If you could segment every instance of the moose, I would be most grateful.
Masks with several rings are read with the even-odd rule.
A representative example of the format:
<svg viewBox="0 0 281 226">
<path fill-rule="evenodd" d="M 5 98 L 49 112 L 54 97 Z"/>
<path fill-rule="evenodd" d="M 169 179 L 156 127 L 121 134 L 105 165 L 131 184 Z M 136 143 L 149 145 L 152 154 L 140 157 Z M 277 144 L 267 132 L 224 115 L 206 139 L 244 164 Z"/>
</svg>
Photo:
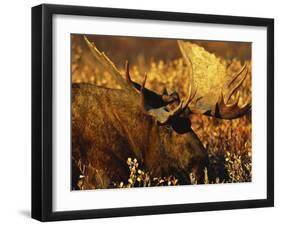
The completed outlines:
<svg viewBox="0 0 281 226">
<path fill-rule="evenodd" d="M 204 170 L 209 165 L 208 153 L 191 127 L 190 114 L 201 114 L 222 119 L 231 120 L 245 115 L 251 108 L 251 104 L 247 103 L 239 107 L 239 96 L 235 99 L 231 98 L 244 81 L 248 73 L 246 65 L 235 75 L 220 83 L 220 87 L 216 89 L 203 90 L 193 73 L 193 65 L 189 57 L 190 43 L 185 41 L 178 41 L 178 45 L 183 57 L 189 76 L 188 94 L 186 98 L 180 98 L 177 92 L 169 94 L 166 89 L 160 94 L 146 87 L 147 73 L 144 77 L 143 82 L 139 84 L 131 79 L 129 65 L 126 61 L 124 79 L 121 73 L 106 55 L 98 50 L 94 43 L 84 37 L 86 43 L 95 59 L 103 66 L 118 83 L 120 89 L 107 88 L 85 83 L 72 83 L 72 158 L 76 161 L 80 161 L 87 166 L 87 181 L 94 188 L 112 188 L 112 182 L 119 182 L 128 180 L 129 171 L 126 162 L 129 157 L 136 158 L 153 176 L 158 177 L 169 175 L 175 175 L 183 185 L 191 182 L 187 172 L 192 172 L 198 183 L 203 183 L 204 175 Z"/>
</svg>

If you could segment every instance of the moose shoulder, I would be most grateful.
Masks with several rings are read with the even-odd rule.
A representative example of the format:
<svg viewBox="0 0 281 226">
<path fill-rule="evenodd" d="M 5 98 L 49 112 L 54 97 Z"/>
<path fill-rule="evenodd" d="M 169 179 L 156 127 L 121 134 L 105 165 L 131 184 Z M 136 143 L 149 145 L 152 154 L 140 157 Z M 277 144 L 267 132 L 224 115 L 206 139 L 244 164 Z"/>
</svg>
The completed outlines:
<svg viewBox="0 0 281 226">
<path fill-rule="evenodd" d="M 72 84 L 72 156 L 75 161 L 82 161 L 87 167 L 87 184 L 92 188 L 105 188 L 112 187 L 114 182 L 127 181 L 129 172 L 126 162 L 129 157 L 138 159 L 141 165 L 150 172 L 152 176 L 159 177 L 171 175 L 175 175 L 181 184 L 190 183 L 188 172 L 194 175 L 198 183 L 203 183 L 204 169 L 208 167 L 208 153 L 192 129 L 189 117 L 191 113 L 200 113 L 215 117 L 229 119 L 240 117 L 250 109 L 249 103 L 242 107 L 238 107 L 238 101 L 228 105 L 230 97 L 242 83 L 247 73 L 245 67 L 231 80 L 227 82 L 228 94 L 222 91 L 213 104 L 201 102 L 209 98 L 200 97 L 200 91 L 191 82 L 188 91 L 188 96 L 182 100 L 177 93 L 169 94 L 165 92 L 159 94 L 145 87 L 146 75 L 141 85 L 131 81 L 128 62 L 126 66 L 125 80 L 110 60 L 85 38 L 88 45 L 96 60 L 98 60 L 120 85 L 122 89 L 111 89 L 88 84 Z M 184 54 L 185 43 L 179 43 L 181 50 Z M 189 63 L 188 56 L 183 54 Z"/>
</svg>

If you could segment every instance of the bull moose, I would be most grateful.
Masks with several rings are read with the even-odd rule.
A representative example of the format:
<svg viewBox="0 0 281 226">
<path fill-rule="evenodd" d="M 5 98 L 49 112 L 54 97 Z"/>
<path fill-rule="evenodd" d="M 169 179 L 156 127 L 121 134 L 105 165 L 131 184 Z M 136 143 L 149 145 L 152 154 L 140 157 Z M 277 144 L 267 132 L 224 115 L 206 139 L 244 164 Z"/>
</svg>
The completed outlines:
<svg viewBox="0 0 281 226">
<path fill-rule="evenodd" d="M 243 106 L 238 106 L 239 98 L 233 99 L 233 95 L 241 85 L 247 76 L 247 69 L 246 65 L 235 75 L 228 78 L 224 77 L 216 83 L 206 88 L 206 80 L 208 76 L 199 79 L 193 74 L 194 66 L 189 57 L 191 43 L 183 41 L 178 41 L 178 45 L 183 57 L 188 73 L 189 84 L 186 98 L 180 98 L 177 92 L 170 94 L 165 90 L 160 94 L 145 87 L 147 76 L 146 74 L 141 85 L 131 80 L 128 61 L 125 67 L 125 78 L 107 56 L 98 50 L 96 46 L 85 37 L 86 42 L 95 59 L 111 74 L 121 88 L 115 89 L 96 86 L 92 84 L 78 83 L 72 83 L 72 158 L 76 161 L 80 161 L 87 166 L 87 179 L 92 188 L 112 188 L 112 182 L 119 182 L 128 180 L 129 171 L 126 162 L 129 157 L 135 158 L 150 172 L 152 176 L 159 177 L 167 175 L 175 175 L 183 185 L 191 182 L 187 172 L 192 172 L 199 184 L 203 182 L 204 168 L 208 168 L 208 153 L 191 127 L 190 114 L 202 114 L 213 117 L 231 120 L 242 116 L 250 110 L 251 104 L 247 103 Z"/>
</svg>

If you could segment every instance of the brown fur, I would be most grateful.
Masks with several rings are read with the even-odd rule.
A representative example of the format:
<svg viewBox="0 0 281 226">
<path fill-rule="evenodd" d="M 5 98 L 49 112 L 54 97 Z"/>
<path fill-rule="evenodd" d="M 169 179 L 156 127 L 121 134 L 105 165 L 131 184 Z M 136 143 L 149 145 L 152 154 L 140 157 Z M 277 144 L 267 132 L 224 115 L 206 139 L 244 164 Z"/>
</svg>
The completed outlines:
<svg viewBox="0 0 281 226">
<path fill-rule="evenodd" d="M 189 179 L 188 172 L 193 172 L 196 176 L 199 182 L 203 179 L 203 169 L 208 165 L 208 156 L 207 152 L 196 135 L 191 128 L 190 123 L 188 118 L 184 119 L 179 118 L 181 121 L 162 126 L 158 125 L 156 121 L 144 111 L 139 102 L 124 91 L 115 89 L 109 89 L 87 84 L 73 84 L 72 89 L 72 155 L 75 161 L 81 160 L 83 164 L 87 165 L 87 171 L 88 179 L 94 188 L 107 188 L 112 186 L 112 182 L 126 181 L 129 175 L 128 168 L 126 162 L 128 157 L 135 158 L 154 176 L 177 175 L 181 183 L 188 183 Z M 178 129 L 183 123 L 186 128 Z"/>
</svg>

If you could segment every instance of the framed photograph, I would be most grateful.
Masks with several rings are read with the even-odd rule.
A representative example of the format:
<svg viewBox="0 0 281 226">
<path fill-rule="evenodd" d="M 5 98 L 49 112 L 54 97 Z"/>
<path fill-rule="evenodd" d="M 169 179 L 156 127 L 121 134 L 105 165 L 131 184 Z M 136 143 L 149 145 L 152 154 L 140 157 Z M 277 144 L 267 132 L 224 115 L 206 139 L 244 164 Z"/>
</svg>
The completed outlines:
<svg viewBox="0 0 281 226">
<path fill-rule="evenodd" d="M 274 19 L 152 11 L 43 4 L 32 8 L 32 217 L 41 221 L 47 221 L 171 213 L 265 207 L 274 206 Z"/>
</svg>

